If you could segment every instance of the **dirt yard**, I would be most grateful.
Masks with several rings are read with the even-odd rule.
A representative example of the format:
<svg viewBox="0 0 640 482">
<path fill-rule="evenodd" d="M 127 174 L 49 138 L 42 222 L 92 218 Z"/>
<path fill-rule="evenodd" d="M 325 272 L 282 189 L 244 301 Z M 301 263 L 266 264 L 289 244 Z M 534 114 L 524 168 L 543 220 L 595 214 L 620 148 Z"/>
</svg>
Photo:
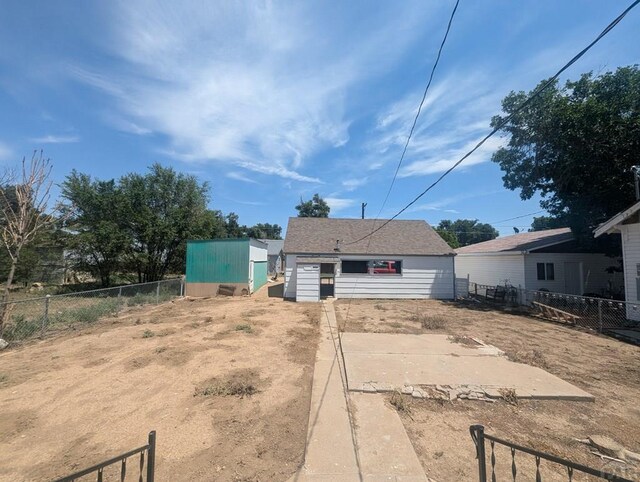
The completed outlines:
<svg viewBox="0 0 640 482">
<path fill-rule="evenodd" d="M 605 461 L 589 452 L 589 447 L 575 440 L 594 435 L 608 436 L 634 452 L 640 452 L 640 348 L 610 338 L 598 336 L 526 316 L 506 313 L 486 306 L 468 302 L 353 300 L 351 304 L 346 300 L 335 303 L 339 322 L 344 331 L 392 333 L 447 333 L 455 337 L 476 337 L 505 351 L 512 360 L 539 366 L 596 396 L 596 403 L 559 401 L 519 401 L 516 406 L 503 401 L 493 403 L 465 400 L 448 401 L 418 400 L 406 396 L 396 405 L 406 409 L 399 412 L 428 477 L 438 481 L 478 480 L 474 446 L 469 434 L 469 426 L 477 423 L 485 425 L 487 433 L 597 468 L 623 475 L 632 480 L 640 480 L 640 467 Z M 511 454 L 507 448 L 499 448 L 496 452 L 499 480 L 511 480 Z M 535 481 L 535 467 L 533 457 L 518 454 L 518 479 Z M 542 461 L 543 480 L 567 480 L 567 474 Z M 592 480 L 576 476 L 575 480 Z"/>
<path fill-rule="evenodd" d="M 145 444 L 149 430 L 157 430 L 157 481 L 205 480 L 240 481 L 287 480 L 303 462 L 313 367 L 318 340 L 319 305 L 301 305 L 270 296 L 266 287 L 250 298 L 182 299 L 151 307 L 141 307 L 98 322 L 85 329 L 11 349 L 0 354 L 0 481 L 51 480 Z M 128 463 L 128 480 L 137 480 L 138 458 Z"/>
</svg>

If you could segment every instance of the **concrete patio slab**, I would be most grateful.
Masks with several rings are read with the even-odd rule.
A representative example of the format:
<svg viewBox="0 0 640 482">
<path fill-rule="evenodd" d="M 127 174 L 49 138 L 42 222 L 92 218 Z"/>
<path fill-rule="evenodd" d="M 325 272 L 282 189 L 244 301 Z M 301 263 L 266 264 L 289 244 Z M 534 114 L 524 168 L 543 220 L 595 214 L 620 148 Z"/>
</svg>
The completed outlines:
<svg viewBox="0 0 640 482">
<path fill-rule="evenodd" d="M 479 348 L 467 347 L 448 340 L 445 335 L 414 335 L 358 333 L 345 333 L 342 339 L 349 389 L 355 391 L 375 391 L 400 390 L 407 385 L 448 386 L 453 388 L 461 386 L 474 386 L 482 388 L 490 397 L 497 397 L 499 388 L 513 388 L 519 398 L 589 401 L 595 400 L 592 395 L 539 368 L 510 361 L 485 344 Z"/>
</svg>

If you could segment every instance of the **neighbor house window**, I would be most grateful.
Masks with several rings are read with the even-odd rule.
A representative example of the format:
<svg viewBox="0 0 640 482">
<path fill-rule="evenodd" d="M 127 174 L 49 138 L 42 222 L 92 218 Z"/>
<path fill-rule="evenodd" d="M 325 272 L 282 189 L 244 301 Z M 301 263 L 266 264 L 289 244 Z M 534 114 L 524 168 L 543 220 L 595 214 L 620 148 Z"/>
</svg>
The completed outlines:
<svg viewBox="0 0 640 482">
<path fill-rule="evenodd" d="M 402 266 L 402 262 L 400 261 L 381 260 L 371 261 L 372 268 L 371 273 L 376 275 L 395 274 L 401 274 Z"/>
<path fill-rule="evenodd" d="M 402 262 L 395 260 L 342 260 L 342 274 L 361 274 L 384 275 L 398 275 L 402 273 Z"/>
<path fill-rule="evenodd" d="M 537 263 L 537 279 L 543 281 L 545 280 L 552 281 L 555 279 L 555 274 L 554 263 Z"/>
</svg>

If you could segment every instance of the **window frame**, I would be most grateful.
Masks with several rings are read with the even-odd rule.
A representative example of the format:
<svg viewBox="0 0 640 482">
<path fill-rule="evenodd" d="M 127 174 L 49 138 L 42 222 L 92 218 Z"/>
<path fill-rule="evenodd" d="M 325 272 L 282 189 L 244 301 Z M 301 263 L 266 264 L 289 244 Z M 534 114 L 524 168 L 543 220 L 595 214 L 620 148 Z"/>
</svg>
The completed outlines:
<svg viewBox="0 0 640 482">
<path fill-rule="evenodd" d="M 555 281 L 555 262 L 536 262 L 537 278 L 538 281 Z"/>
<path fill-rule="evenodd" d="M 352 276 L 387 277 L 402 277 L 403 273 L 403 265 L 404 263 L 402 259 L 374 258 L 365 260 L 359 259 L 341 259 L 340 275 Z M 400 272 L 392 273 L 374 273 L 374 264 L 375 262 L 393 263 L 395 271 L 399 269 Z M 346 262 L 367 263 L 367 272 L 358 272 L 344 271 L 344 263 Z"/>
</svg>

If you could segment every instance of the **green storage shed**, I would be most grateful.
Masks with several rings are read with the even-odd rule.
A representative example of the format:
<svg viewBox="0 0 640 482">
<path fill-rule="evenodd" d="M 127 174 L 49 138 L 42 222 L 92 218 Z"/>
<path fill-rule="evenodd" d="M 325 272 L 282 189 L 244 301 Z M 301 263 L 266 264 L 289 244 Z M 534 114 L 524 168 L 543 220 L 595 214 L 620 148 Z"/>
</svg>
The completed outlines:
<svg viewBox="0 0 640 482">
<path fill-rule="evenodd" d="M 208 296 L 217 295 L 220 285 L 235 287 L 234 294 L 239 295 L 252 293 L 267 283 L 267 267 L 268 263 L 267 244 L 258 240 L 249 238 L 237 239 L 192 240 L 187 242 L 186 269 L 186 296 Z"/>
</svg>

